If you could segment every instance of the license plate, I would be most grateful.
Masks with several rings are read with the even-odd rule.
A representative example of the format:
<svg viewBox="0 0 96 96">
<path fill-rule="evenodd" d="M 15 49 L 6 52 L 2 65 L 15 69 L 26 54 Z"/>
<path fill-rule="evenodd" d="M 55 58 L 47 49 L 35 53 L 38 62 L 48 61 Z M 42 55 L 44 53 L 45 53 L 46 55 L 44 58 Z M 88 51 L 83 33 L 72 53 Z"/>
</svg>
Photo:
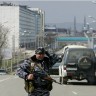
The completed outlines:
<svg viewBox="0 0 96 96">
<path fill-rule="evenodd" d="M 67 68 L 67 70 L 77 70 L 77 68 Z"/>
</svg>

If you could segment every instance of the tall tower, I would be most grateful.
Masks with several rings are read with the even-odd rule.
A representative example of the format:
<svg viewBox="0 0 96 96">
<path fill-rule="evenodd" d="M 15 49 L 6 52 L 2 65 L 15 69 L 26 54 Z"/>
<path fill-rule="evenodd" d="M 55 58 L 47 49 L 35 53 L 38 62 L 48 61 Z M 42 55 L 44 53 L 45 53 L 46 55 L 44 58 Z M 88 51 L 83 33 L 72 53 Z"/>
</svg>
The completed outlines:
<svg viewBox="0 0 96 96">
<path fill-rule="evenodd" d="M 87 30 L 86 26 L 87 28 L 86 23 L 86 17 L 84 15 L 84 21 L 83 30 L 86 31 Z"/>
<path fill-rule="evenodd" d="M 74 15 L 74 36 L 76 36 L 76 17 Z"/>
</svg>

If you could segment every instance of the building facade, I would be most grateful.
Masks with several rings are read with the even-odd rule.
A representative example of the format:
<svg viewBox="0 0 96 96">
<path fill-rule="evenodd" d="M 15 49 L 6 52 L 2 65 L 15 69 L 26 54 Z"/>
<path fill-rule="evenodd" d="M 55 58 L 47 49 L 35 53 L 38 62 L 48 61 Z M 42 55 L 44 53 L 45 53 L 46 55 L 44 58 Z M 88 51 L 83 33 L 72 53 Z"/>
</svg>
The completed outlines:
<svg viewBox="0 0 96 96">
<path fill-rule="evenodd" d="M 20 6 L 12 5 L 3 5 L 3 3 L 0 7 L 0 22 L 2 25 L 3 26 L 8 28 L 9 29 L 8 38 L 8 48 L 12 49 L 14 51 L 18 50 L 21 46 L 21 48 L 30 49 L 35 48 L 37 45 L 37 36 L 39 35 L 41 36 L 38 36 L 43 38 L 44 26 L 44 11 L 40 10 L 42 9 L 37 9 L 35 10 L 31 9 L 26 6 L 24 6 L 18 5 Z M 39 45 L 37 46 L 40 46 L 40 42 Z"/>
</svg>

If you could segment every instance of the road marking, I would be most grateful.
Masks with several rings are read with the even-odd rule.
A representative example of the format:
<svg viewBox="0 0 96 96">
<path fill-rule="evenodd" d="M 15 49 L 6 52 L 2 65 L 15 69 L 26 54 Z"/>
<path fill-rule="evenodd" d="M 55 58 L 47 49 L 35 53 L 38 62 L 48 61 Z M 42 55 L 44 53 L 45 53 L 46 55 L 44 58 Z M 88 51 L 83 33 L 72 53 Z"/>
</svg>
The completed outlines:
<svg viewBox="0 0 96 96">
<path fill-rule="evenodd" d="M 74 91 L 71 92 L 76 95 L 78 94 Z"/>
<path fill-rule="evenodd" d="M 11 78 L 11 77 L 8 78 L 0 80 L 0 82 L 6 81 L 7 80 Z"/>
</svg>

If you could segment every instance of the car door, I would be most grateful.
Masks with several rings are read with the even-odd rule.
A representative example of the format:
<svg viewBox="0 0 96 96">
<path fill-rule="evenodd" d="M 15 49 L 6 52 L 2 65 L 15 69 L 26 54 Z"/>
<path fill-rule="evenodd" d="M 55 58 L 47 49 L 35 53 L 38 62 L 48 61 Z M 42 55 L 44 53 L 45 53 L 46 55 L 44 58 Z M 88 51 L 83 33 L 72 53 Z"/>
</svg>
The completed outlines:
<svg viewBox="0 0 96 96">
<path fill-rule="evenodd" d="M 66 56 L 67 58 L 68 51 L 66 51 L 68 50 L 64 51 L 64 55 L 63 56 L 61 64 L 60 62 L 59 71 L 59 76 L 62 77 L 66 76 L 67 75 L 66 70 L 66 64 L 65 66 L 66 62 L 65 64 L 66 60 Z"/>
</svg>

